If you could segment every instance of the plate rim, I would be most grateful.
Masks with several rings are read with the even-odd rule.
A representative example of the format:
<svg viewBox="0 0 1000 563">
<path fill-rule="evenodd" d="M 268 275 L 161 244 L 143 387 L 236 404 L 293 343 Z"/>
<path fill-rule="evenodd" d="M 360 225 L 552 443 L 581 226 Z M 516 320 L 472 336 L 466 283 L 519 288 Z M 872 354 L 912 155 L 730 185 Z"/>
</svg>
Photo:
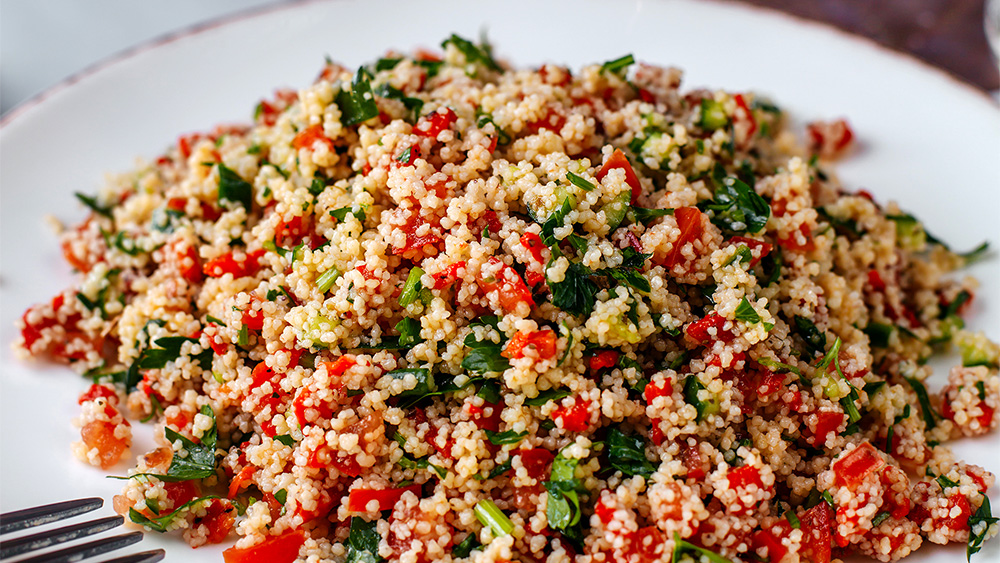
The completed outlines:
<svg viewBox="0 0 1000 563">
<path fill-rule="evenodd" d="M 54 96 L 98 74 L 111 67 L 151 50 L 245 20 L 315 4 L 341 2 L 346 0 L 287 0 L 273 4 L 248 8 L 178 28 L 130 46 L 101 58 L 20 102 L 0 117 L 0 131 Z M 841 39 L 884 54 L 903 64 L 927 73 L 986 103 L 995 111 L 1000 112 L 1000 99 L 996 99 L 985 90 L 945 68 L 934 65 L 912 54 L 886 46 L 869 37 L 846 31 L 830 23 L 785 12 L 773 7 L 762 6 L 739 0 L 699 0 L 717 7 L 755 12 L 794 24 L 809 27 L 812 31 L 831 34 Z M 654 0 L 664 5 L 669 0 Z"/>
</svg>

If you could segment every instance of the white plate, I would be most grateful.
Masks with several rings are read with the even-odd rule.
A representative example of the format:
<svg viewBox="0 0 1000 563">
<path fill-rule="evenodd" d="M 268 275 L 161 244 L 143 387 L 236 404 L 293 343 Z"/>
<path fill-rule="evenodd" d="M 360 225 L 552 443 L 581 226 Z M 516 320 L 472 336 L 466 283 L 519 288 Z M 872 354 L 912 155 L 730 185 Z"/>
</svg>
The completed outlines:
<svg viewBox="0 0 1000 563">
<path fill-rule="evenodd" d="M 42 101 L 16 110 L 0 131 L 0 182 L 2 186 L 0 280 L 0 369 L 2 376 L 0 407 L 0 505 L 4 510 L 89 495 L 111 498 L 120 485 L 70 457 L 69 443 L 78 437 L 68 421 L 79 412 L 75 400 L 86 382 L 57 366 L 26 364 L 13 359 L 8 346 L 15 337 L 14 321 L 30 304 L 46 300 L 73 281 L 56 241 L 41 221 L 47 212 L 67 221 L 79 221 L 84 213 L 71 194 L 75 191 L 96 192 L 104 172 L 126 170 L 136 155 L 153 158 L 182 133 L 208 129 L 218 122 L 247 121 L 256 102 L 279 86 L 301 87 L 312 82 L 326 55 L 351 66 L 376 59 L 389 48 L 433 47 L 452 32 L 475 38 L 485 28 L 500 54 L 520 66 L 549 61 L 577 66 L 633 53 L 640 60 L 683 67 L 687 88 L 706 86 L 766 93 L 801 121 L 848 116 L 863 149 L 838 169 L 848 188 L 868 188 L 879 200 L 898 199 L 935 234 L 962 250 L 987 239 L 1000 248 L 997 215 L 1000 210 L 1000 111 L 985 95 L 913 60 L 824 27 L 740 5 L 689 0 L 617 2 L 586 1 L 477 3 L 457 0 L 433 3 L 411 0 L 403 2 L 319 2 L 294 5 L 212 27 L 135 52 L 49 92 Z M 1000 338 L 1000 262 L 995 255 L 970 271 L 984 283 L 973 304 L 970 326 Z M 178 538 L 148 534 L 143 546 L 167 546 L 170 561 L 220 561 L 220 548 L 187 549 Z M 999 436 L 958 443 L 958 456 L 1000 471 Z M 950 561 L 964 556 L 964 547 L 928 548 L 908 561 Z M 1000 557 L 1000 542 L 993 540 L 978 558 L 982 562 Z M 152 443 L 149 431 L 139 433 L 132 452 L 139 455 Z M 112 472 L 125 473 L 124 462 Z"/>
</svg>

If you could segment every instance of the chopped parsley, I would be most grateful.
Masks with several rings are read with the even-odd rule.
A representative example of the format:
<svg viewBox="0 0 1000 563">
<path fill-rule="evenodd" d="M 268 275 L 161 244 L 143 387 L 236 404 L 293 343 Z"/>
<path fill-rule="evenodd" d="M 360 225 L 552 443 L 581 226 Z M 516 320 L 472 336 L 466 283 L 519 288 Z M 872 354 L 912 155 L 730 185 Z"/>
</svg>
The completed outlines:
<svg viewBox="0 0 1000 563">
<path fill-rule="evenodd" d="M 586 191 L 593 191 L 596 187 L 594 184 L 581 176 L 578 175 L 571 172 L 567 172 L 566 174 L 569 181 L 575 186 Z"/>
<path fill-rule="evenodd" d="M 645 441 L 638 436 L 626 434 L 617 428 L 612 428 L 606 437 L 607 454 L 612 468 L 621 472 L 626 476 L 640 475 L 647 478 L 653 474 L 656 468 L 645 456 Z"/>
<path fill-rule="evenodd" d="M 931 404 L 926 388 L 922 382 L 913 377 L 904 377 L 911 387 L 917 396 L 921 408 L 922 416 L 925 422 L 927 431 L 936 428 L 936 418 L 941 418 L 934 410 Z"/>
<path fill-rule="evenodd" d="M 249 213 L 252 207 L 252 195 L 253 187 L 238 174 L 220 162 L 217 165 L 219 177 L 217 197 L 220 202 L 226 201 L 243 206 L 245 210 Z"/>
<path fill-rule="evenodd" d="M 528 433 L 527 431 L 517 432 L 510 430 L 502 432 L 496 432 L 489 430 L 484 430 L 485 433 L 488 439 L 491 444 L 500 446 L 505 445 L 515 445 L 521 442 Z"/>
<path fill-rule="evenodd" d="M 808 352 L 815 356 L 823 353 L 826 348 L 826 335 L 816 327 L 812 321 L 804 317 L 796 315 L 793 320 L 796 332 L 804 341 Z"/>
<path fill-rule="evenodd" d="M 982 503 L 975 513 L 969 517 L 968 524 L 970 531 L 967 549 L 967 561 L 971 561 L 971 556 L 981 550 L 982 545 L 988 537 L 990 527 L 997 524 L 1000 519 L 992 515 L 989 498 L 983 495 Z"/>
<path fill-rule="evenodd" d="M 631 206 L 631 210 L 636 220 L 647 226 L 656 219 L 668 215 L 673 215 L 675 209 L 654 209 Z"/>
<path fill-rule="evenodd" d="M 628 67 L 635 63 L 634 57 L 631 53 L 615 59 L 603 63 L 600 69 L 602 73 L 607 72 L 623 77 L 627 71 Z"/>
<path fill-rule="evenodd" d="M 551 300 L 552 304 L 565 312 L 578 316 L 589 316 L 596 303 L 596 295 L 598 288 L 594 281 L 589 278 L 592 274 L 590 269 L 580 263 L 570 262 L 561 282 L 548 281 L 552 296 Z"/>
<path fill-rule="evenodd" d="M 453 33 L 449 38 L 442 42 L 442 48 L 446 48 L 449 43 L 455 46 L 464 56 L 467 62 L 471 64 L 480 64 L 486 68 L 498 72 L 503 72 L 502 68 L 493 58 L 488 44 L 484 43 L 478 46 L 470 41 Z"/>
<path fill-rule="evenodd" d="M 563 389 L 548 389 L 550 390 L 540 391 L 538 395 L 534 398 L 525 399 L 524 404 L 528 406 L 542 406 L 551 401 L 557 401 L 572 394 L 570 391 Z"/>
<path fill-rule="evenodd" d="M 699 207 L 711 212 L 711 219 L 713 223 L 725 231 L 733 233 L 756 233 L 762 230 L 770 217 L 770 207 L 766 200 L 744 182 L 734 177 L 726 177 L 717 182 L 714 200 L 701 203 Z"/>
<path fill-rule="evenodd" d="M 546 514 L 550 526 L 560 531 L 570 539 L 577 541 L 582 541 L 582 532 L 579 528 L 582 513 L 579 494 L 586 491 L 579 479 L 575 478 L 575 469 L 579 463 L 577 459 L 565 457 L 561 450 L 552 463 L 550 475 L 550 480 L 543 483 L 548 495 Z"/>
<path fill-rule="evenodd" d="M 742 321 L 749 323 L 754 324 L 761 322 L 761 318 L 745 296 L 743 298 L 737 307 L 735 313 L 735 320 Z"/>
<path fill-rule="evenodd" d="M 377 563 L 382 560 L 379 554 L 379 544 L 382 539 L 377 530 L 378 520 L 366 521 L 362 518 L 356 516 L 351 518 L 350 529 L 347 544 L 347 555 L 344 563 Z"/>
<path fill-rule="evenodd" d="M 350 91 L 346 91 L 342 87 L 336 96 L 335 100 L 340 110 L 343 124 L 349 126 L 361 123 L 378 115 L 378 109 L 372 92 L 368 73 L 362 66 L 357 72 L 352 82 Z"/>
<path fill-rule="evenodd" d="M 103 205 L 98 202 L 96 197 L 88 196 L 79 192 L 75 192 L 74 194 L 77 199 L 87 207 L 97 214 L 108 218 L 112 218 L 112 207 Z"/>
<path fill-rule="evenodd" d="M 133 508 L 129 508 L 129 517 L 132 522 L 142 525 L 150 529 L 160 533 L 166 532 L 169 527 L 177 517 L 181 515 L 186 509 L 207 500 L 222 498 L 215 495 L 209 495 L 191 500 L 178 507 L 168 514 L 163 515 L 159 515 L 158 507 L 150 505 L 147 500 L 147 506 L 156 516 L 149 518 Z"/>
</svg>

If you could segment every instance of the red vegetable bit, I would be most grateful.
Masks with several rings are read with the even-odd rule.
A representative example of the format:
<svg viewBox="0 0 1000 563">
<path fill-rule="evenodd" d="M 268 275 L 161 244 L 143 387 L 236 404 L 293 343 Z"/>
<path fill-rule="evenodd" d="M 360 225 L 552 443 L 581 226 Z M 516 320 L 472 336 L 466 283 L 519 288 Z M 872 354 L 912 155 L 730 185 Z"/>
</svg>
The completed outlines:
<svg viewBox="0 0 1000 563">
<path fill-rule="evenodd" d="M 848 123 L 843 119 L 831 122 L 813 122 L 806 125 L 810 143 L 810 149 L 824 158 L 831 159 L 842 155 L 848 148 L 854 139 L 854 135 Z"/>
<path fill-rule="evenodd" d="M 852 490 L 865 481 L 867 476 L 885 466 L 885 462 L 880 454 L 873 445 L 866 441 L 862 443 L 834 463 L 832 467 L 835 475 L 835 483 L 841 486 L 845 486 Z"/>
<path fill-rule="evenodd" d="M 308 232 L 308 227 L 303 221 L 303 217 L 297 215 L 286 221 L 284 218 L 279 221 L 275 229 L 275 244 L 280 247 L 293 247 L 299 244 Z"/>
<path fill-rule="evenodd" d="M 255 303 L 260 303 L 260 300 L 255 296 L 251 296 L 251 302 L 243 313 L 242 318 L 242 322 L 249 330 L 258 331 L 263 329 L 264 316 L 259 306 L 255 306 Z"/>
<path fill-rule="evenodd" d="M 165 261 L 173 267 L 186 280 L 191 283 L 198 283 L 203 279 L 203 274 L 198 253 L 194 246 L 182 238 L 173 238 L 167 245 L 165 249 Z"/>
<path fill-rule="evenodd" d="M 101 420 L 96 420 L 85 424 L 81 429 L 81 438 L 88 449 L 96 448 L 99 452 L 100 464 L 101 469 L 107 469 L 115 465 L 130 445 L 130 438 L 118 438 L 115 434 L 116 424 Z M 117 416 L 117 410 L 112 413 Z"/>
<path fill-rule="evenodd" d="M 347 506 L 348 510 L 352 512 L 366 512 L 368 504 L 374 499 L 378 504 L 378 511 L 389 510 L 393 508 L 406 491 L 411 491 L 419 498 L 421 494 L 421 488 L 419 484 L 414 484 L 404 487 L 389 489 L 379 489 L 357 488 L 350 491 Z"/>
<path fill-rule="evenodd" d="M 538 73 L 543 82 L 549 84 L 557 86 L 563 86 L 570 83 L 572 76 L 569 70 L 565 68 L 546 63 L 538 69 Z"/>
<path fill-rule="evenodd" d="M 334 145 L 333 141 L 325 136 L 323 128 L 321 124 L 315 124 L 299 132 L 294 138 L 291 145 L 297 150 L 305 149 L 310 150 L 314 150 L 317 142 L 325 144 L 330 152 L 334 152 Z"/>
<path fill-rule="evenodd" d="M 235 497 L 241 491 L 252 483 L 252 476 L 256 469 L 256 467 L 252 465 L 247 465 L 231 480 L 228 492 L 227 497 L 231 499 Z"/>
<path fill-rule="evenodd" d="M 634 205 L 641 193 L 641 185 L 632 167 L 624 153 L 620 149 L 616 149 L 613 153 L 603 165 L 600 170 L 596 173 L 595 177 L 598 182 L 602 181 L 609 171 L 615 169 L 623 169 L 625 172 L 625 181 L 632 189 L 631 203 Z"/>
<path fill-rule="evenodd" d="M 628 243 L 635 251 L 639 253 L 643 253 L 643 247 L 639 239 L 631 230 L 627 231 L 625 236 Z"/>
<path fill-rule="evenodd" d="M 673 269 L 675 265 L 683 260 L 682 250 L 685 245 L 698 239 L 702 233 L 702 215 L 701 211 L 693 207 L 683 207 L 675 210 L 674 216 L 681 233 L 680 237 L 674 242 L 672 250 L 666 261 L 666 265 L 668 269 Z"/>
<path fill-rule="evenodd" d="M 398 154 L 394 156 L 391 164 L 395 169 L 403 166 L 412 166 L 417 158 L 421 156 L 420 148 L 416 145 L 412 145 L 406 148 L 405 148 Z"/>
<path fill-rule="evenodd" d="M 644 88 L 638 88 L 638 95 L 641 101 L 648 103 L 655 103 L 656 100 L 653 94 L 648 90 Z"/>
<path fill-rule="evenodd" d="M 228 536 L 232 530 L 235 520 L 235 510 L 231 503 L 223 499 L 210 499 L 204 507 L 206 514 L 200 518 L 200 522 L 196 525 L 202 526 L 207 530 L 206 539 L 208 544 L 215 544 L 223 542 Z"/>
<path fill-rule="evenodd" d="M 620 353 L 614 350 L 600 350 L 595 353 L 595 355 L 589 358 L 589 366 L 592 371 L 597 372 L 603 369 L 612 367 L 617 363 Z"/>
<path fill-rule="evenodd" d="M 734 116 L 736 123 L 746 123 L 746 131 L 744 139 L 744 143 L 749 142 L 758 128 L 757 123 L 752 111 L 747 104 L 742 94 L 737 94 L 733 96 L 737 106 L 737 109 Z"/>
<path fill-rule="evenodd" d="M 640 563 L 648 563 L 661 560 L 666 539 L 665 534 L 654 525 L 641 528 L 636 532 L 629 544 L 629 551 L 637 557 Z"/>
<path fill-rule="evenodd" d="M 884 292 L 886 289 L 886 285 L 878 271 L 874 269 L 868 271 L 867 275 L 869 284 L 874 291 Z"/>
<path fill-rule="evenodd" d="M 590 401 L 576 397 L 572 401 L 569 406 L 560 405 L 553 413 L 553 418 L 560 423 L 560 427 L 567 431 L 576 432 L 581 432 L 586 431 L 589 425 L 590 413 Z"/>
<path fill-rule="evenodd" d="M 754 392 L 761 397 L 767 397 L 782 389 L 784 386 L 785 374 L 778 374 L 762 368 L 755 371 L 755 375 L 754 382 L 756 386 Z"/>
<path fill-rule="evenodd" d="M 836 434 L 837 429 L 840 427 L 846 417 L 845 413 L 839 412 L 820 411 L 815 413 L 817 420 L 815 428 L 805 432 L 807 442 L 814 447 L 819 447 L 824 444 L 831 434 Z"/>
<path fill-rule="evenodd" d="M 535 448 L 530 450 L 522 451 L 518 454 L 520 458 L 522 466 L 524 466 L 529 476 L 540 482 L 546 480 L 548 476 L 549 467 L 554 458 L 554 454 L 549 450 L 542 448 Z"/>
<path fill-rule="evenodd" d="M 504 264 L 498 269 L 493 277 L 483 277 L 482 270 L 477 279 L 478 286 L 486 293 L 497 291 L 500 306 L 506 312 L 512 312 L 516 310 L 520 303 L 525 302 L 529 304 L 533 304 L 530 291 L 524 282 L 513 268 Z M 501 260 L 492 256 L 487 263 L 492 265 L 499 264 Z"/>
<path fill-rule="evenodd" d="M 766 549 L 766 560 L 777 563 L 782 561 L 789 549 L 783 544 L 783 540 L 790 534 L 792 528 L 789 522 L 782 520 L 771 526 L 759 530 L 754 533 L 751 539 L 752 543 L 753 553 L 760 554 L 760 549 Z"/>
<path fill-rule="evenodd" d="M 538 234 L 529 232 L 520 237 L 520 242 L 529 252 L 536 262 L 542 262 L 542 250 L 545 246 Z"/>
<path fill-rule="evenodd" d="M 704 317 L 689 324 L 685 329 L 686 334 L 698 344 L 704 344 L 710 341 L 716 340 L 720 340 L 724 342 L 729 342 L 734 336 L 731 332 L 723 329 L 727 320 L 713 311 Z M 714 329 L 714 335 L 711 330 Z"/>
<path fill-rule="evenodd" d="M 308 510 L 303 509 L 301 504 L 296 504 L 293 514 L 302 518 L 303 523 L 309 522 L 318 518 L 328 515 L 333 506 L 334 500 L 328 491 L 321 490 L 319 499 L 317 499 L 317 504 L 315 508 Z"/>
<path fill-rule="evenodd" d="M 238 260 L 235 257 L 233 251 L 224 254 L 210 260 L 204 265 L 203 271 L 206 276 L 218 278 L 228 273 L 235 278 L 256 275 L 260 268 L 259 259 L 266 253 L 262 248 L 248 253 L 243 252 Z"/>
<path fill-rule="evenodd" d="M 448 266 L 442 271 L 432 274 L 434 281 L 433 289 L 443 289 L 453 284 L 458 278 L 458 272 L 465 269 L 466 263 L 465 261 L 459 261 Z"/>
<path fill-rule="evenodd" d="M 698 444 L 690 444 L 686 442 L 683 445 L 683 462 L 687 470 L 687 477 L 699 480 L 704 478 L 707 474 L 707 460 L 702 457 Z"/>
<path fill-rule="evenodd" d="M 526 128 L 529 134 L 536 134 L 542 130 L 548 130 L 558 135 L 566 122 L 566 118 L 562 113 L 551 107 L 547 107 L 544 115 L 540 119 L 526 123 Z"/>
<path fill-rule="evenodd" d="M 512 359 L 517 359 L 525 357 L 525 348 L 533 348 L 538 359 L 545 360 L 553 358 L 556 352 L 556 344 L 557 338 L 554 332 L 550 328 L 537 331 L 533 331 L 528 333 L 518 332 L 512 337 L 505 348 L 501 353 L 501 356 Z"/>
<path fill-rule="evenodd" d="M 798 231 L 801 235 L 802 242 L 795 234 L 791 236 L 779 238 L 777 244 L 786 250 L 798 252 L 807 252 L 815 250 L 815 242 L 813 239 L 811 230 L 808 225 L 803 223 L 799 226 Z"/>
<path fill-rule="evenodd" d="M 802 550 L 803 560 L 815 563 L 831 563 L 832 535 L 831 531 L 834 524 L 834 511 L 827 502 L 822 501 L 812 508 L 799 515 L 800 525 L 802 532 Z"/>
<path fill-rule="evenodd" d="M 760 488 L 763 488 L 759 469 L 753 466 L 748 465 L 744 465 L 730 471 L 727 476 L 730 488 L 745 488 L 752 484 Z"/>
<path fill-rule="evenodd" d="M 306 532 L 301 529 L 296 529 L 274 537 L 269 538 L 263 542 L 248 548 L 230 547 L 223 552 L 224 563 L 292 563 L 297 559 L 299 551 L 306 539 Z"/>
<path fill-rule="evenodd" d="M 479 428 L 496 432 L 499 428 L 503 406 L 499 404 L 484 402 L 482 407 L 467 403 L 467 408 L 472 420 L 476 423 Z M 486 409 L 490 409 L 490 414 L 486 415 Z"/>
<path fill-rule="evenodd" d="M 495 211 L 491 210 L 488 210 L 483 213 L 482 218 L 486 223 L 487 227 L 490 232 L 495 234 L 500 232 L 502 225 Z"/>
<path fill-rule="evenodd" d="M 752 259 L 749 265 L 752 268 L 757 265 L 760 261 L 769 254 L 773 247 L 770 243 L 768 243 L 754 239 L 740 236 L 735 236 L 730 239 L 730 243 L 747 245 L 746 246 L 752 251 L 759 249 L 760 251 L 760 256 Z"/>
<path fill-rule="evenodd" d="M 185 135 L 178 138 L 178 150 L 183 159 L 188 159 L 192 153 L 192 147 L 204 137 L 198 133 L 188 135 Z"/>
<path fill-rule="evenodd" d="M 84 402 L 91 401 L 101 398 L 106 398 L 111 405 L 116 405 L 119 400 L 117 393 L 112 389 L 104 385 L 98 384 L 94 384 L 89 387 L 87 391 L 80 396 L 77 403 L 83 405 Z"/>
<path fill-rule="evenodd" d="M 444 107 L 431 114 L 421 117 L 414 127 L 413 132 L 417 135 L 436 139 L 440 133 L 449 128 L 457 121 L 457 116 L 451 108 Z"/>
</svg>

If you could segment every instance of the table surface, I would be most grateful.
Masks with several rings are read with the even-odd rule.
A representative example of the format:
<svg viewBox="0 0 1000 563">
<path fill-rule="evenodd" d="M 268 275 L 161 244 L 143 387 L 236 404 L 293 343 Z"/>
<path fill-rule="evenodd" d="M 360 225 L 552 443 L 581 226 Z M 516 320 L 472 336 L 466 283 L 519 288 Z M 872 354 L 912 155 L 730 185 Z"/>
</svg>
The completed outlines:
<svg viewBox="0 0 1000 563">
<path fill-rule="evenodd" d="M 5 112 L 79 71 L 112 55 L 161 36 L 243 11 L 283 3 L 289 0 L 163 0 L 136 2 L 129 0 L 0 0 L 0 111 Z M 985 90 L 992 91 L 1000 87 L 1000 73 L 990 52 L 983 27 L 983 0 L 826 0 L 806 2 L 799 0 L 738 0 L 830 24 L 850 32 L 865 36 L 891 48 L 911 54 Z"/>
</svg>

